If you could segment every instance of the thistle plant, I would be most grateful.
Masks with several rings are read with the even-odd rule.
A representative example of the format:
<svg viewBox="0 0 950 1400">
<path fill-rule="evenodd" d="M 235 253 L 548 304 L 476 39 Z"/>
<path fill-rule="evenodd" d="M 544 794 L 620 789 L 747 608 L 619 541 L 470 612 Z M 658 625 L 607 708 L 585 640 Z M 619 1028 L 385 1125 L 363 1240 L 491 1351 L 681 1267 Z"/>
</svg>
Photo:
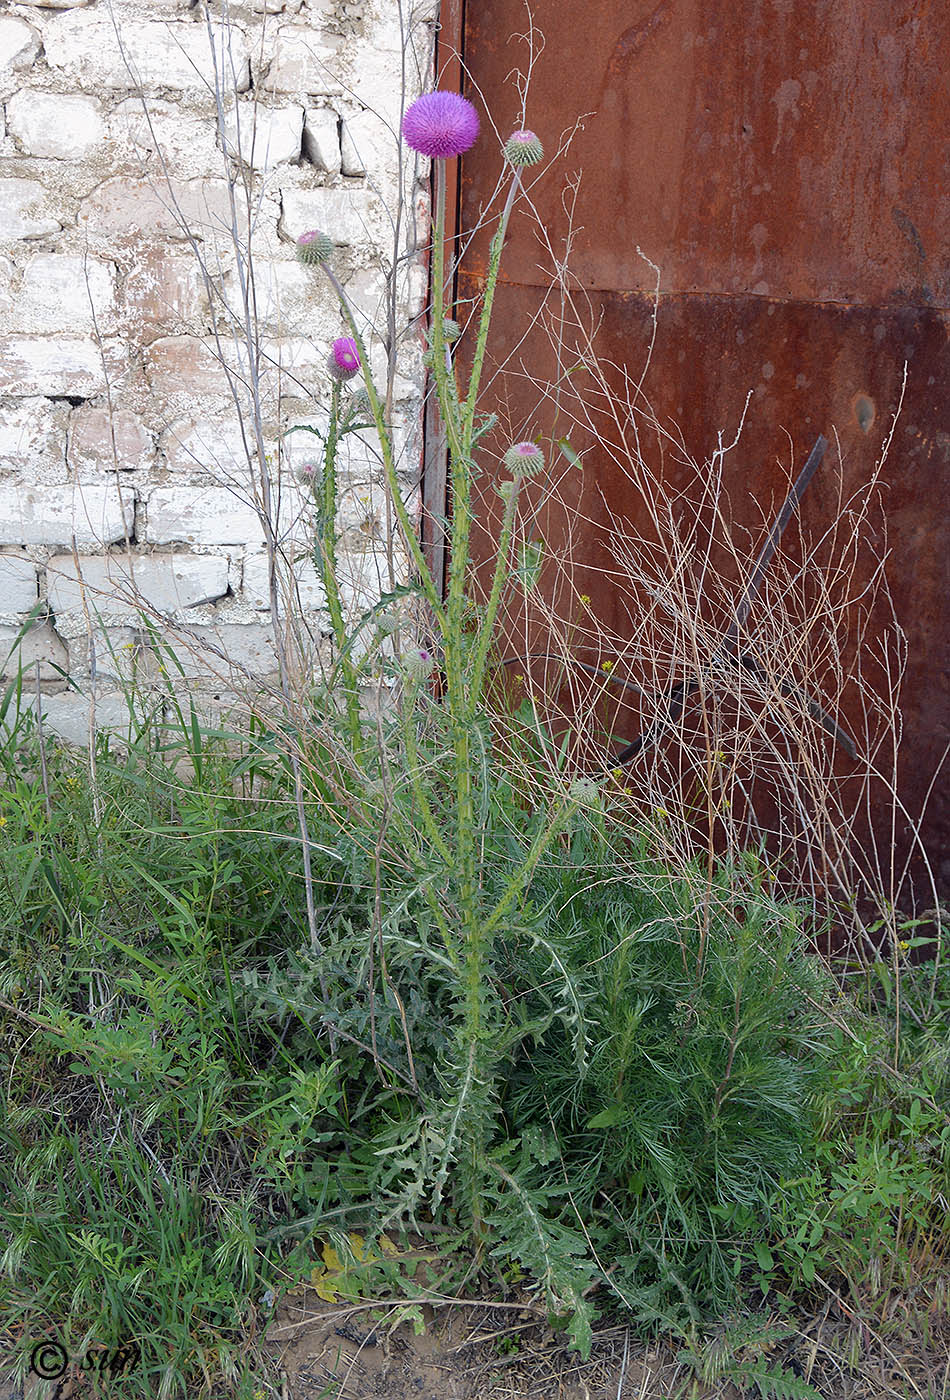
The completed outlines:
<svg viewBox="0 0 950 1400">
<path fill-rule="evenodd" d="M 459 1011 L 454 1044 L 446 1048 L 443 1078 L 448 1100 L 443 1159 L 435 1175 L 438 1196 L 454 1159 L 460 1168 L 460 1183 L 478 1245 L 485 1243 L 484 1185 L 492 1167 L 489 1150 L 494 1117 L 502 1017 L 490 973 L 493 944 L 524 893 L 542 857 L 579 803 L 576 794 L 561 795 L 522 852 L 502 888 L 487 888 L 480 865 L 484 819 L 476 811 L 476 773 L 480 763 L 473 745 L 483 746 L 486 677 L 494 627 L 511 567 L 510 556 L 521 481 L 543 470 L 544 454 L 534 442 L 515 443 L 503 457 L 512 477 L 506 488 L 503 521 L 487 603 L 482 611 L 474 645 L 466 619 L 471 616 L 470 543 L 473 520 L 472 486 L 479 440 L 486 427 L 476 419 L 480 384 L 506 230 L 521 187 L 521 169 L 541 159 L 541 143 L 532 132 L 516 132 L 504 151 L 509 172 L 507 192 L 492 243 L 480 317 L 476 326 L 473 363 L 467 384 L 461 384 L 452 351 L 461 333 L 446 302 L 444 181 L 438 181 L 432 233 L 432 278 L 428 356 L 442 423 L 448 445 L 452 517 L 447 593 L 443 599 L 421 550 L 417 533 L 406 511 L 396 473 L 391 430 L 369 369 L 369 358 L 350 304 L 335 274 L 325 234 L 316 230 L 303 236 L 298 245 L 299 260 L 323 271 L 335 288 L 349 332 L 347 342 L 337 341 L 329 367 L 333 382 L 321 498 L 319 556 L 339 657 L 349 652 L 334 574 L 335 451 L 340 431 L 340 380 L 344 372 L 341 344 L 351 347 L 344 369 L 361 366 L 368 403 L 395 512 L 434 634 L 433 649 L 417 647 L 403 654 L 402 674 L 411 698 L 418 695 L 437 663 L 442 671 L 450 761 L 437 802 L 421 783 L 412 716 L 402 726 L 410 786 L 430 847 L 446 868 L 437 882 L 451 889 L 451 914 L 433 894 L 431 877 L 424 888 L 456 985 Z M 474 105 L 456 93 L 437 91 L 424 94 L 405 111 L 402 136 L 414 151 L 433 160 L 453 160 L 471 147 L 481 126 Z M 353 666 L 341 663 L 347 696 L 349 732 L 356 752 L 363 748 Z"/>
</svg>

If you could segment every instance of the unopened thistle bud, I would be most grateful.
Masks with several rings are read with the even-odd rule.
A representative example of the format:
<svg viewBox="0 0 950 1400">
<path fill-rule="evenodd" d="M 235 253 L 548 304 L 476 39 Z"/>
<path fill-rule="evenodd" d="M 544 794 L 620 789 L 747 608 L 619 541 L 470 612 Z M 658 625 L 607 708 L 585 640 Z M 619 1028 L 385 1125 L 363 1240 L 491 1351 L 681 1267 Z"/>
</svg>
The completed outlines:
<svg viewBox="0 0 950 1400">
<path fill-rule="evenodd" d="M 401 659 L 404 672 L 409 680 L 421 683 L 431 675 L 436 663 L 434 655 L 425 648 L 411 648 L 403 653 Z"/>
<path fill-rule="evenodd" d="M 349 337 L 342 337 L 334 340 L 327 362 L 327 368 L 332 377 L 339 381 L 346 381 L 351 379 L 360 372 L 361 364 L 357 345 L 354 339 Z"/>
<path fill-rule="evenodd" d="M 369 394 L 365 387 L 360 387 L 351 397 L 348 402 L 349 415 L 354 418 L 368 418 L 372 416 L 372 406 Z"/>
<path fill-rule="evenodd" d="M 514 494 L 515 488 L 515 482 L 510 480 L 506 480 L 496 484 L 495 489 L 499 497 L 506 503 L 511 499 Z"/>
<path fill-rule="evenodd" d="M 454 320 L 446 317 L 443 321 L 443 339 L 445 343 L 450 344 L 457 342 L 461 335 L 461 326 Z"/>
<path fill-rule="evenodd" d="M 534 132 L 527 130 L 521 130 L 513 132 L 504 146 L 504 154 L 510 165 L 517 167 L 525 167 L 534 165 L 541 161 L 544 153 L 542 143 Z"/>
<path fill-rule="evenodd" d="M 524 441 L 513 445 L 505 452 L 503 460 L 505 464 L 513 473 L 524 476 L 533 476 L 543 469 L 545 461 L 543 452 L 534 442 Z"/>
<path fill-rule="evenodd" d="M 319 230 L 312 230 L 302 234 L 297 241 L 296 250 L 297 259 L 302 263 L 309 266 L 316 266 L 326 261 L 332 254 L 335 248 L 335 243 L 329 235 Z"/>
<path fill-rule="evenodd" d="M 296 473 L 297 480 L 301 485 L 313 487 L 317 484 L 321 476 L 321 469 L 319 464 L 315 462 L 309 461 L 303 463 L 297 468 Z"/>
</svg>

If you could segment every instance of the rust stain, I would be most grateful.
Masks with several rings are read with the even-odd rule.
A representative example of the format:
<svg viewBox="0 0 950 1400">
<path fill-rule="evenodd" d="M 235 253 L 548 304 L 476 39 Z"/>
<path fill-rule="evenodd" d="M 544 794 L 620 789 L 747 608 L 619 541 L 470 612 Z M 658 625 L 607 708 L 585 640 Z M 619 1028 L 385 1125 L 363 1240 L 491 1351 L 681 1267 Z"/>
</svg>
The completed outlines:
<svg viewBox="0 0 950 1400">
<path fill-rule="evenodd" d="M 867 478 L 891 426 L 906 362 L 909 382 L 885 472 L 886 527 L 896 608 L 907 635 L 902 795 L 911 813 L 918 811 L 950 731 L 950 520 L 944 506 L 950 474 L 950 201 L 946 201 L 946 134 L 950 127 L 950 8 L 908 0 L 870 0 L 846 7 L 804 0 L 650 0 L 631 24 L 631 0 L 590 0 L 582 16 L 559 0 L 536 0 L 533 19 L 545 37 L 528 100 L 528 121 L 551 149 L 576 115 L 596 109 L 571 146 L 564 170 L 553 169 L 531 188 L 532 203 L 554 249 L 568 236 L 564 189 L 571 172 L 582 172 L 570 263 L 590 304 L 600 355 L 617 366 L 616 390 L 623 392 L 625 369 L 638 378 L 651 333 L 653 272 L 637 252 L 637 244 L 663 270 L 656 348 L 644 391 L 662 423 L 676 428 L 699 461 L 738 420 L 748 389 L 754 391 L 740 450 L 727 463 L 726 485 L 740 525 L 753 526 L 784 487 L 789 432 L 802 458 L 819 432 L 841 441 L 844 496 Z M 503 265 L 504 291 L 494 325 L 492 405 L 512 435 L 551 428 L 531 379 L 556 378 L 557 365 L 540 322 L 550 283 L 537 230 L 528 217 L 514 218 Z M 583 526 L 565 516 L 561 534 L 604 618 L 623 633 L 623 603 L 607 582 L 612 561 L 603 497 L 636 528 L 639 504 L 607 445 L 579 432 L 573 447 L 586 455 L 570 506 L 589 517 Z M 501 124 L 514 101 L 509 82 L 515 51 L 499 39 L 522 29 L 521 0 L 483 0 L 469 7 L 465 57 L 474 83 Z M 498 150 L 481 141 L 462 162 L 462 221 L 470 227 L 498 179 Z M 922 832 L 939 859 L 942 888 L 950 890 L 950 783 L 932 792 Z M 838 507 L 838 483 L 826 468 L 808 490 L 802 528 L 821 532 Z M 484 274 L 488 232 L 474 239 L 461 274 L 462 297 L 477 297 Z M 665 451 L 663 465 L 677 483 L 675 454 Z"/>
</svg>

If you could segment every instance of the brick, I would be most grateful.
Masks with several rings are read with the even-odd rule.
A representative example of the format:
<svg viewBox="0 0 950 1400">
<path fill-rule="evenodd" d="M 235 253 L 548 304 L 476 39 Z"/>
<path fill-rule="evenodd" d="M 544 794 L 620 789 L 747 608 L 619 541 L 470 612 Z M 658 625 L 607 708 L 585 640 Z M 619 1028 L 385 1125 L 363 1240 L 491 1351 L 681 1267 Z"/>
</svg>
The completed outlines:
<svg viewBox="0 0 950 1400">
<path fill-rule="evenodd" d="M 0 554 L 0 612 L 6 615 L 29 612 L 36 603 L 38 596 L 36 567 L 31 560 L 18 555 Z"/>
<path fill-rule="evenodd" d="M 34 156 L 67 159 L 82 159 L 101 142 L 105 129 L 97 103 L 88 97 L 51 94 L 22 89 L 7 103 L 7 120 L 8 130 L 23 153 Z"/>
<path fill-rule="evenodd" d="M 119 176 L 104 181 L 85 200 L 80 211 L 80 224 L 92 234 L 126 244 L 140 240 L 164 237 L 187 241 L 189 228 L 198 240 L 231 239 L 231 214 L 227 183 L 222 179 L 171 180 L 166 183 Z M 246 234 L 246 217 L 239 215 L 241 237 Z"/>
<path fill-rule="evenodd" d="M 149 497 L 147 509 L 146 540 L 155 544 L 184 543 L 199 545 L 243 544 L 262 540 L 263 532 L 258 514 L 254 507 L 224 487 L 156 487 Z"/>
<path fill-rule="evenodd" d="M 271 628 L 258 622 L 246 624 L 220 624 L 215 627 L 198 626 L 172 635 L 169 640 L 186 678 L 217 686 L 223 683 L 239 683 L 248 676 L 262 677 L 275 675 L 278 666 Z M 171 664 L 164 662 L 166 673 L 174 680 L 177 673 Z"/>
<path fill-rule="evenodd" d="M 171 254 L 160 248 L 144 248 L 137 256 L 125 279 L 123 304 L 134 320 L 138 339 L 154 339 L 157 333 L 177 330 L 197 317 L 205 303 L 204 295 L 194 257 Z"/>
<path fill-rule="evenodd" d="M 228 560 L 225 556 L 176 553 L 164 555 L 133 555 L 123 552 L 101 556 L 80 557 L 78 574 L 75 560 L 70 556 L 56 557 L 47 567 L 47 592 L 51 608 L 59 620 L 63 613 L 82 611 L 82 591 L 79 580 L 84 584 L 89 611 L 105 620 L 132 619 L 144 608 L 171 614 L 212 602 L 228 591 Z"/>
<path fill-rule="evenodd" d="M 318 170 L 331 175 L 339 174 L 341 170 L 341 148 L 338 115 L 334 110 L 323 108 L 307 108 L 302 137 L 302 154 Z"/>
<path fill-rule="evenodd" d="M 300 158 L 304 117 L 304 109 L 299 106 L 276 109 L 266 108 L 252 102 L 241 102 L 227 118 L 225 129 L 228 155 L 256 169 L 269 169 L 283 162 Z"/>
<path fill-rule="evenodd" d="M 372 111 L 362 110 L 346 117 L 343 122 L 341 142 L 342 172 L 348 176 L 359 176 L 371 173 L 377 180 L 384 175 L 395 179 L 398 171 L 398 149 L 392 133 L 381 119 Z"/>
<path fill-rule="evenodd" d="M 41 696 L 41 712 L 44 729 L 65 741 L 79 747 L 87 746 L 89 738 L 90 699 L 71 688 L 56 694 L 49 694 Z M 128 699 L 123 692 L 107 692 L 97 695 L 92 712 L 96 730 L 135 733 Z M 141 707 L 137 707 L 137 724 L 145 717 Z M 29 698 L 35 711 L 35 697 Z"/>
<path fill-rule="evenodd" d="M 0 469 L 14 472 L 27 471 L 34 475 L 39 471 L 65 470 L 66 437 L 69 414 L 68 405 L 50 402 L 47 398 L 27 398 L 17 402 L 0 405 Z"/>
<path fill-rule="evenodd" d="M 331 38 L 319 41 L 312 29 L 289 26 L 280 29 L 273 49 L 273 56 L 262 86 L 266 92 L 302 94 L 334 94 L 342 91 L 336 75 L 339 64 L 339 43 Z"/>
<path fill-rule="evenodd" d="M 24 3 L 29 4 L 41 9 L 62 10 L 77 8 L 81 8 L 94 2 L 94 0 L 23 0 Z"/>
<path fill-rule="evenodd" d="M 149 96 L 146 113 L 139 98 L 133 97 L 117 103 L 109 118 L 109 133 L 116 146 L 130 146 L 134 148 L 133 156 L 142 158 L 129 165 L 131 170 L 153 169 L 163 185 L 165 165 L 180 180 L 202 176 L 221 176 L 221 154 L 217 140 L 217 122 L 209 115 L 197 115 L 192 109 L 184 108 L 181 99 L 171 101 Z"/>
<path fill-rule="evenodd" d="M 155 449 L 151 436 L 138 416 L 129 410 L 115 409 L 111 414 L 107 408 L 84 405 L 73 411 L 70 417 L 67 456 L 69 465 L 80 470 L 86 468 L 132 470 L 149 468 L 155 460 Z"/>
<path fill-rule="evenodd" d="M 132 530 L 134 515 L 134 499 L 132 491 L 120 493 L 115 485 L 72 485 L 58 487 L 0 485 L 0 544 L 70 546 L 74 533 L 78 546 L 84 547 L 115 543 Z"/>
<path fill-rule="evenodd" d="M 64 336 L 50 337 L 13 335 L 0 338 L 0 393 L 13 397 L 48 396 L 75 396 L 87 398 L 104 391 L 106 384 L 99 346 L 91 339 Z"/>
<path fill-rule="evenodd" d="M 341 244 L 380 246 L 384 236 L 382 205 L 378 198 L 369 190 L 325 187 L 308 190 L 284 190 L 282 196 L 281 226 L 284 233 L 294 241 L 303 233 L 314 228 L 322 229 Z"/>
<path fill-rule="evenodd" d="M 310 556 L 303 556 L 290 565 L 278 559 L 278 595 L 292 614 L 302 609 L 307 611 L 324 609 L 326 602 L 324 587 Z M 252 607 L 262 610 L 270 608 L 268 555 L 265 550 L 245 553 L 242 583 L 242 598 Z"/>
<path fill-rule="evenodd" d="M 328 282 L 300 263 L 259 257 L 255 262 L 255 288 L 258 325 L 285 335 L 307 330 L 339 314 L 336 298 Z M 234 275 L 226 279 L 225 288 L 229 305 L 238 310 L 241 293 Z"/>
<path fill-rule="evenodd" d="M 234 414 L 224 418 L 183 418 L 169 428 L 162 436 L 160 445 L 168 468 L 173 471 L 214 471 L 220 478 L 236 473 L 247 475 L 249 467 L 247 450 Z M 248 447 L 253 455 L 254 448 L 253 435 L 248 436 Z"/>
<path fill-rule="evenodd" d="M 227 374 L 218 359 L 218 348 L 214 339 L 194 336 L 173 336 L 160 338 L 151 342 L 145 353 L 145 375 L 153 391 L 165 396 L 183 392 L 226 398 L 230 394 Z"/>
<path fill-rule="evenodd" d="M 41 238 L 60 231 L 61 221 L 47 212 L 49 195 L 37 180 L 12 178 L 0 178 L 0 239 L 4 240 Z"/>
<path fill-rule="evenodd" d="M 59 681 L 64 679 L 63 672 L 68 670 L 68 648 L 49 623 L 41 623 L 29 628 L 21 638 L 17 626 L 0 626 L 0 681 L 15 678 L 21 669 L 25 681 L 35 677 L 37 662 L 39 665 L 39 678 L 41 682 Z"/>
<path fill-rule="evenodd" d="M 45 55 L 50 68 L 81 87 L 127 90 L 137 82 L 146 90 L 162 89 L 204 93 L 214 84 L 215 68 L 205 25 L 188 22 L 167 22 L 120 19 L 121 49 L 110 16 L 94 13 L 74 12 L 48 24 L 44 32 Z M 219 24 L 212 25 L 216 55 L 227 73 L 226 82 L 230 87 L 234 73 L 237 91 L 246 91 L 251 82 L 246 38 L 240 27 L 233 23 L 226 28 Z"/>
<path fill-rule="evenodd" d="M 0 17 L 0 81 L 15 72 L 26 72 L 32 65 L 40 51 L 41 43 L 40 37 L 36 30 L 23 20 L 11 17 Z"/>
<path fill-rule="evenodd" d="M 109 265 L 93 257 L 43 253 L 34 255 L 24 267 L 15 308 L 18 326 L 34 332 L 93 331 L 96 325 L 100 333 L 113 329 L 115 308 L 113 273 Z"/>
</svg>

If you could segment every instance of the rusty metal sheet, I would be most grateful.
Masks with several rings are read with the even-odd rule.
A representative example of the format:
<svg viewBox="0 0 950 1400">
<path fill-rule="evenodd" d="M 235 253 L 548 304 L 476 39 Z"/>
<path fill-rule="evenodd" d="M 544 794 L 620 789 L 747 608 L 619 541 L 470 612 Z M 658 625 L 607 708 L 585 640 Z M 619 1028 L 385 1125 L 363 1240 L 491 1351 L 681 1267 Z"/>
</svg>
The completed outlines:
<svg viewBox="0 0 950 1400">
<path fill-rule="evenodd" d="M 545 44 L 534 66 L 526 119 L 551 152 L 581 118 L 566 157 L 536 177 L 530 195 L 550 248 L 530 216 L 513 219 L 495 321 L 490 398 L 510 434 L 563 432 L 531 383 L 556 378 L 557 360 L 540 317 L 550 286 L 551 248 L 560 254 L 568 229 L 564 192 L 572 173 L 581 172 L 570 264 L 598 329 L 596 348 L 622 394 L 625 370 L 638 378 L 652 331 L 654 274 L 638 249 L 662 269 L 656 343 L 643 390 L 659 421 L 681 435 L 689 457 L 701 462 L 735 431 L 749 390 L 753 391 L 740 444 L 725 461 L 724 484 L 737 525 L 755 529 L 785 491 L 793 457 L 799 466 L 819 432 L 832 438 L 834 453 L 810 486 L 801 517 L 806 536 L 826 530 L 841 502 L 871 474 L 897 405 L 906 363 L 907 388 L 883 480 L 890 586 L 908 645 L 901 789 L 909 814 L 918 812 L 950 734 L 948 633 L 950 450 L 950 203 L 946 199 L 950 121 L 950 7 L 921 0 L 870 0 L 861 6 L 816 0 L 592 0 L 581 12 L 556 0 L 536 0 L 531 12 Z M 643 524 L 643 509 L 621 468 L 608 424 L 572 430 L 571 442 L 586 457 L 583 478 L 567 479 L 563 518 L 548 525 L 571 549 L 579 583 L 609 627 L 624 631 L 624 603 L 611 580 L 610 514 Z M 481 0 L 465 10 L 464 52 L 473 100 L 486 103 L 502 135 L 522 121 L 511 69 L 525 62 L 521 0 Z M 498 147 L 487 134 L 462 161 L 461 224 L 472 228 L 486 207 L 499 173 Z M 922 830 L 950 890 L 950 784 L 941 782 L 932 794 Z M 470 244 L 459 278 L 460 299 L 477 298 L 487 255 L 488 229 Z M 658 437 L 645 447 L 673 489 L 686 485 L 692 467 Z"/>
</svg>

